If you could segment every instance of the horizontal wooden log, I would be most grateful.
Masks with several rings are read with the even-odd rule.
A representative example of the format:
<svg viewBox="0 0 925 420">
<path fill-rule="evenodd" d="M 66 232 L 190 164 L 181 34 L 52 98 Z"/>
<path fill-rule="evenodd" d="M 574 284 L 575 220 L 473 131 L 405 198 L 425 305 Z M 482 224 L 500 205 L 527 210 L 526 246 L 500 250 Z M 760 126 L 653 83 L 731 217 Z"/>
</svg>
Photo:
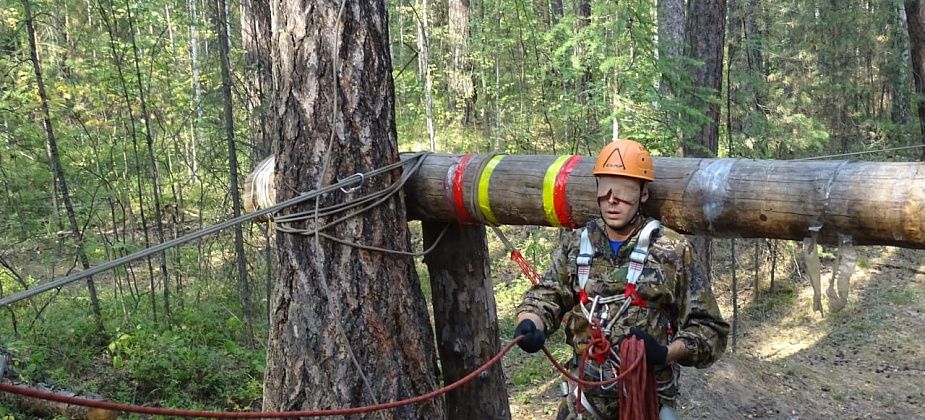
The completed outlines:
<svg viewBox="0 0 925 420">
<path fill-rule="evenodd" d="M 720 237 L 756 237 L 797 240 L 816 234 L 820 243 L 837 244 L 840 235 L 846 235 L 859 245 L 891 245 L 912 248 L 925 248 L 925 165 L 918 163 L 895 163 L 848 161 L 783 161 L 736 159 L 654 158 L 657 181 L 651 187 L 652 196 L 644 209 L 646 214 L 659 218 L 666 225 L 681 232 Z M 586 157 L 570 162 L 564 157 L 532 155 L 461 155 L 431 154 L 405 188 L 409 217 L 427 221 L 492 221 L 499 224 L 530 225 L 581 225 L 598 214 L 595 179 L 592 174 L 594 158 Z M 258 177 L 256 172 L 248 176 L 246 204 L 251 211 L 273 202 L 272 176 Z M 264 188 L 254 187 L 253 179 L 264 179 Z M 570 163 L 574 165 L 566 179 L 562 172 Z M 264 171 L 273 171 L 271 162 L 262 166 Z M 559 194 L 554 193 L 557 177 L 560 182 Z"/>
</svg>

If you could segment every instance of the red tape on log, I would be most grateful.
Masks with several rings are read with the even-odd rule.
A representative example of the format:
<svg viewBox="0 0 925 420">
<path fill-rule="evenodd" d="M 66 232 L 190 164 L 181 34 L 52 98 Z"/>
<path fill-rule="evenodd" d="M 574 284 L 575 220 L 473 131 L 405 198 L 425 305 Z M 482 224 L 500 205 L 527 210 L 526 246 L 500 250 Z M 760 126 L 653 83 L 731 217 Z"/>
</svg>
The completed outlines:
<svg viewBox="0 0 925 420">
<path fill-rule="evenodd" d="M 567 160 L 559 172 L 556 177 L 554 193 L 554 207 L 557 218 L 562 226 L 572 228 L 576 227 L 571 214 L 571 207 L 566 194 L 568 179 L 572 171 L 581 160 L 582 157 L 576 155 Z"/>
<path fill-rule="evenodd" d="M 471 152 L 462 156 L 459 162 L 455 167 L 452 178 L 450 187 L 452 198 L 452 202 L 455 209 L 457 217 L 462 224 L 473 224 L 475 221 L 469 213 L 465 205 L 463 193 L 463 176 L 472 156 Z"/>
</svg>

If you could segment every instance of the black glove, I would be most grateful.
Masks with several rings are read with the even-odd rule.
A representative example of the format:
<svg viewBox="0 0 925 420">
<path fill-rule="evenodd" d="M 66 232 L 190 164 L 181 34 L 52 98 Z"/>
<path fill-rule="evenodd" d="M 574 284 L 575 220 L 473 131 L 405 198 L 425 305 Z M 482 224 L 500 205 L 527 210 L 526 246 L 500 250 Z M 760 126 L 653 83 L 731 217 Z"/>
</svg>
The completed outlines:
<svg viewBox="0 0 925 420">
<path fill-rule="evenodd" d="M 630 328 L 630 335 L 636 338 L 644 341 L 647 364 L 652 365 L 663 365 L 667 362 L 668 348 L 667 346 L 661 344 L 657 339 L 646 332 L 642 329 L 637 327 Z"/>
<path fill-rule="evenodd" d="M 535 323 L 529 319 L 525 319 L 519 323 L 515 330 L 513 337 L 515 339 L 520 336 L 524 336 L 524 338 L 517 343 L 522 350 L 528 353 L 534 353 L 543 348 L 546 338 L 545 333 L 541 330 L 537 329 Z"/>
</svg>

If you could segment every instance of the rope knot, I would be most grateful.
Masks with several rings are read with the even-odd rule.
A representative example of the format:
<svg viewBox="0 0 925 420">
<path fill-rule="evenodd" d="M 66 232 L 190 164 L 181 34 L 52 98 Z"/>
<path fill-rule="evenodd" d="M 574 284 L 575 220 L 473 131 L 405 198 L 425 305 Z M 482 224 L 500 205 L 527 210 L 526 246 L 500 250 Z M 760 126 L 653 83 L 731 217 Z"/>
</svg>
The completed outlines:
<svg viewBox="0 0 925 420">
<path fill-rule="evenodd" d="M 603 332 L 600 320 L 595 320 L 590 326 L 590 338 L 587 351 L 591 359 L 593 359 L 598 365 L 602 365 L 606 360 L 610 354 L 611 350 L 611 345 L 609 340 Z"/>
</svg>

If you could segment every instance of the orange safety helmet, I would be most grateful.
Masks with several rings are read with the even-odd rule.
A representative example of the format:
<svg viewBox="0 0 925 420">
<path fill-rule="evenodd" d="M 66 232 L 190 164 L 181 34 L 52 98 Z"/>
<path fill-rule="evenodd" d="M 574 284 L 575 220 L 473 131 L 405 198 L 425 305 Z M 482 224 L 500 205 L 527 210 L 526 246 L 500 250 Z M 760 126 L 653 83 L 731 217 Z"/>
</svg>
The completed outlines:
<svg viewBox="0 0 925 420">
<path fill-rule="evenodd" d="M 599 154 L 593 170 L 594 176 L 607 175 L 628 177 L 648 181 L 655 181 L 655 174 L 651 156 L 644 146 L 634 140 L 616 140 L 604 146 Z"/>
</svg>

